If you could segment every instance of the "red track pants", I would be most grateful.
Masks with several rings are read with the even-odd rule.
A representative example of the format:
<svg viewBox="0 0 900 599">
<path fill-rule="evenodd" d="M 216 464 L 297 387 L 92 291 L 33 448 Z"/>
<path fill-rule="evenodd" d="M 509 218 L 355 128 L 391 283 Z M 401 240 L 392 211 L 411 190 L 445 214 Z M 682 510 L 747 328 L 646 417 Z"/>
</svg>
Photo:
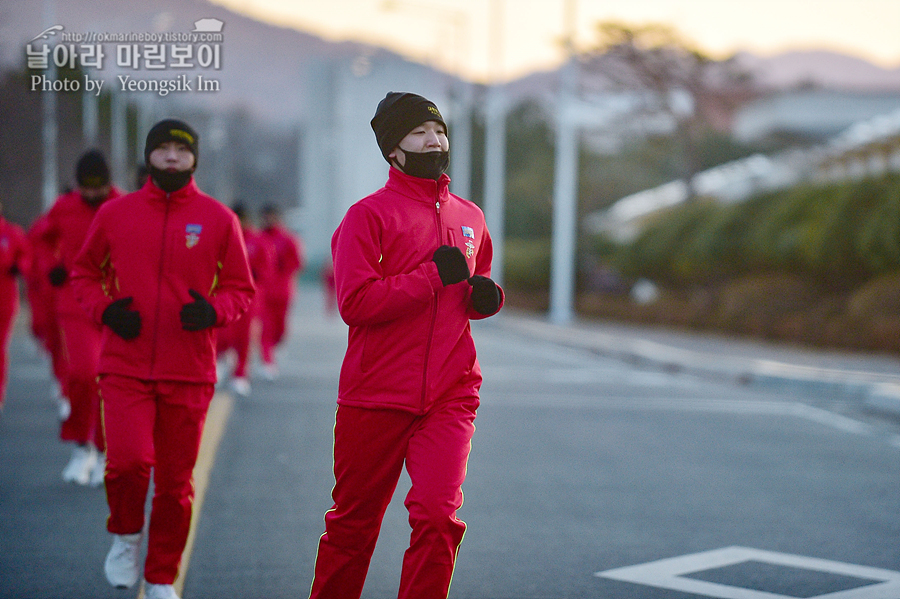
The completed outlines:
<svg viewBox="0 0 900 599">
<path fill-rule="evenodd" d="M 334 453 L 335 486 L 332 494 L 335 506 L 325 514 L 325 532 L 319 542 L 311 599 L 352 599 L 360 597 L 383 517 L 398 482 L 404 462 L 412 484 L 405 501 L 412 530 L 409 547 L 404 555 L 398 599 L 447 599 L 457 553 L 465 531 L 465 524 L 455 516 L 463 501 L 461 486 L 464 481 L 478 399 L 471 397 L 446 402 L 419 416 L 396 410 L 367 409 L 339 406 L 336 415 Z"/>
<path fill-rule="evenodd" d="M 274 355 L 275 350 L 282 341 L 287 331 L 287 321 L 290 304 L 290 298 L 276 299 L 269 298 L 262 303 L 261 311 L 262 328 L 260 338 L 260 348 L 261 358 L 264 364 L 274 364 L 275 360 Z"/>
<path fill-rule="evenodd" d="M 204 422 L 214 390 L 214 384 L 150 381 L 105 374 L 100 382 L 107 442 L 106 490 L 110 513 L 107 525 L 108 531 L 115 534 L 133 534 L 142 530 L 145 518 L 144 510 L 152 467 L 154 471 L 154 494 L 150 519 L 148 549 L 144 572 L 147 582 L 158 584 L 172 584 L 176 577 L 189 532 L 194 494 L 193 469 L 197 459 Z"/>
<path fill-rule="evenodd" d="M 8 352 L 12 329 L 18 309 L 18 295 L 11 294 L 5 297 L 0 305 L 0 408 L 2 408 L 4 402 L 8 377 Z"/>
<path fill-rule="evenodd" d="M 102 328 L 86 316 L 62 314 L 58 317 L 67 367 L 64 388 L 71 405 L 70 417 L 61 425 L 60 438 L 65 441 L 72 441 L 83 444 L 91 441 L 100 451 L 104 451 L 104 442 L 101 421 L 100 398 L 97 380 L 100 351 Z"/>
<path fill-rule="evenodd" d="M 236 360 L 232 377 L 248 377 L 248 365 L 250 360 L 251 342 L 256 330 L 257 320 L 255 313 L 252 309 L 226 327 L 218 331 L 217 350 L 220 354 L 232 349 L 236 352 Z"/>
</svg>

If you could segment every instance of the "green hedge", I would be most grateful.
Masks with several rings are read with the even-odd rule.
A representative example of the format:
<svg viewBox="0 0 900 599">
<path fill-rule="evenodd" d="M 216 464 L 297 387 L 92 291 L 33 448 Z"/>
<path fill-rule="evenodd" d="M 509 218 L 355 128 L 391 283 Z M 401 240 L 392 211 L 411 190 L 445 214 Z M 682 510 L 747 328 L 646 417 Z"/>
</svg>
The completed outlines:
<svg viewBox="0 0 900 599">
<path fill-rule="evenodd" d="M 625 276 L 651 278 L 670 285 L 694 285 L 727 278 L 765 272 L 782 272 L 813 279 L 833 288 L 850 289 L 876 276 L 900 269 L 900 175 L 891 175 L 882 178 L 824 186 L 804 185 L 781 192 L 763 195 L 737 204 L 723 204 L 710 200 L 697 200 L 655 215 L 634 242 L 618 248 L 613 254 L 613 261 Z"/>
<path fill-rule="evenodd" d="M 528 239 L 511 238 L 506 240 L 504 247 L 504 276 L 505 284 L 511 288 L 524 291 L 546 290 L 549 286 L 551 251 L 551 240 L 546 238 Z"/>
</svg>

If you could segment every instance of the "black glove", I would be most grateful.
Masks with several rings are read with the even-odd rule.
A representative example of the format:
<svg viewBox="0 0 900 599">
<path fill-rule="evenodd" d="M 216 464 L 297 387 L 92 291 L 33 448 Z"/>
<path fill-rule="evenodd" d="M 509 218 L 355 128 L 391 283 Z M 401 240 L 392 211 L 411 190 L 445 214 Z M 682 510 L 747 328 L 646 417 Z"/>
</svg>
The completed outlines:
<svg viewBox="0 0 900 599">
<path fill-rule="evenodd" d="M 432 259 L 437 266 L 440 278 L 444 286 L 459 283 L 469 278 L 469 272 L 467 263 L 461 251 L 458 247 L 444 245 L 438 248 L 434 253 Z"/>
<path fill-rule="evenodd" d="M 48 275 L 51 285 L 58 287 L 64 284 L 68 277 L 68 270 L 61 264 L 54 267 L 49 271 Z"/>
<path fill-rule="evenodd" d="M 193 289 L 189 289 L 189 294 L 193 297 L 195 301 L 182 306 L 180 317 L 183 329 L 189 331 L 199 331 L 214 326 L 217 320 L 217 315 L 213 307 L 206 298 Z"/>
<path fill-rule="evenodd" d="M 471 300 L 473 309 L 477 312 L 484 315 L 489 315 L 497 312 L 500 306 L 500 293 L 496 284 L 490 278 L 479 275 L 475 275 L 468 279 L 468 283 L 472 286 Z"/>
<path fill-rule="evenodd" d="M 133 301 L 133 297 L 127 297 L 116 300 L 109 305 L 104 311 L 101 318 L 102 323 L 109 327 L 115 333 L 125 340 L 131 340 L 138 336 L 141 328 L 141 318 L 140 313 L 134 310 L 130 310 L 128 307 Z"/>
</svg>

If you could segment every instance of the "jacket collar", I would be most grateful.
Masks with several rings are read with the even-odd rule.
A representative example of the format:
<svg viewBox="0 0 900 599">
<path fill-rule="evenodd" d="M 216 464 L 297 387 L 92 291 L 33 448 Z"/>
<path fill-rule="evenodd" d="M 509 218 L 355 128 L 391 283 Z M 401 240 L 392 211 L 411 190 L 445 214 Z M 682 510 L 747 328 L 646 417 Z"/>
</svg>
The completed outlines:
<svg viewBox="0 0 900 599">
<path fill-rule="evenodd" d="M 449 197 L 449 189 L 450 177 L 445 173 L 437 180 L 427 179 L 408 175 L 392 165 L 389 171 L 389 177 L 385 187 L 391 190 L 411 198 L 432 203 L 437 199 L 442 202 L 446 202 Z"/>
<path fill-rule="evenodd" d="M 171 201 L 182 202 L 187 200 L 196 195 L 199 191 L 196 184 L 194 177 L 192 176 L 187 184 L 183 187 L 173 192 L 169 193 L 165 192 L 154 184 L 151 178 L 148 178 L 142 190 L 152 199 L 163 201 Z"/>
</svg>

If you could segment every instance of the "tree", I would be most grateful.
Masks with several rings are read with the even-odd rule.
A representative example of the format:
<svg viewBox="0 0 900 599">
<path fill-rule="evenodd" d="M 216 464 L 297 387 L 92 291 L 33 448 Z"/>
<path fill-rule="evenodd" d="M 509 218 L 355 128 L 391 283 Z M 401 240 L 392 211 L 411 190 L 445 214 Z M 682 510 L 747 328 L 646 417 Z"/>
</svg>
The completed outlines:
<svg viewBox="0 0 900 599">
<path fill-rule="evenodd" d="M 598 45 L 586 61 L 586 68 L 599 74 L 606 84 L 633 93 L 639 116 L 664 116 L 672 124 L 682 160 L 682 172 L 691 198 L 695 195 L 691 184 L 693 176 L 701 170 L 698 148 L 699 139 L 711 130 L 726 128 L 736 105 L 750 93 L 751 78 L 737 67 L 734 57 L 720 62 L 714 60 L 684 40 L 671 27 L 655 24 L 633 27 L 613 22 L 598 23 Z"/>
</svg>

